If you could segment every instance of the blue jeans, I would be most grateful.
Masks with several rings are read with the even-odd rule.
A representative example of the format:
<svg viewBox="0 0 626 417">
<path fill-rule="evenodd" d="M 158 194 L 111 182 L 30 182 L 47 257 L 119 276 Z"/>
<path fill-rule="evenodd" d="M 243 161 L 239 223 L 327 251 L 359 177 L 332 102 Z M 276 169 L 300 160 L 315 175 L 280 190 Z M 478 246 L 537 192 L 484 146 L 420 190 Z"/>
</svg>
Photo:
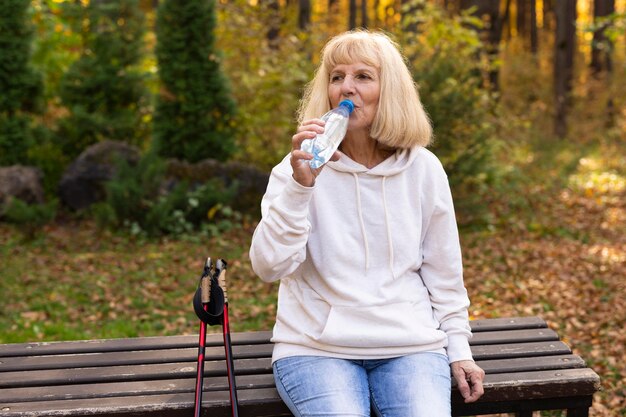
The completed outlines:
<svg viewBox="0 0 626 417">
<path fill-rule="evenodd" d="M 280 359 L 274 363 L 273 368 L 277 389 L 282 399 L 296 417 L 348 416 L 369 417 L 371 410 L 378 417 L 449 417 L 451 413 L 451 382 L 450 369 L 447 357 L 437 353 L 425 352 L 390 359 L 376 360 L 351 360 L 314 356 L 297 356 Z"/>
</svg>

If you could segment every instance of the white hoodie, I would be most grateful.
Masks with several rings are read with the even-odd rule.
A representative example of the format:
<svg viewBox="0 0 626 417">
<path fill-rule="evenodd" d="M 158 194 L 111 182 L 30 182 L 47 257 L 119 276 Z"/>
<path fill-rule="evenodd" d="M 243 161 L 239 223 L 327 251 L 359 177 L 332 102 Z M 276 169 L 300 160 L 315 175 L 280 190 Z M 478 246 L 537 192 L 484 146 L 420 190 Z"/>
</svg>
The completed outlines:
<svg viewBox="0 0 626 417">
<path fill-rule="evenodd" d="M 288 356 L 313 355 L 360 359 L 379 359 L 426 351 L 447 352 L 450 362 L 472 359 L 468 341 L 471 336 L 467 311 L 469 300 L 463 283 L 460 245 L 449 184 L 441 163 L 431 152 L 420 146 L 398 152 L 370 170 L 342 154 L 340 161 L 328 163 L 317 179 L 314 187 L 303 187 L 293 179 L 288 156 L 273 169 L 265 196 L 262 201 L 262 219 L 254 233 L 250 253 L 253 270 L 266 282 L 280 280 L 277 315 L 272 340 L 275 344 L 272 361 Z"/>
</svg>

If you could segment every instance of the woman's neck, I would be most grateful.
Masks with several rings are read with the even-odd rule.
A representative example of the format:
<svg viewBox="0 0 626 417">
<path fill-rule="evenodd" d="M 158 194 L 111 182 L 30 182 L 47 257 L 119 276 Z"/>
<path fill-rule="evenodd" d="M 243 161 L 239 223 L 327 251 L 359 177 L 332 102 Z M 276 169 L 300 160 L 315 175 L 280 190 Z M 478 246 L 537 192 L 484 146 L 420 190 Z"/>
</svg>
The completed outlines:
<svg viewBox="0 0 626 417">
<path fill-rule="evenodd" d="M 394 149 L 383 146 L 377 141 L 365 135 L 349 135 L 343 140 L 339 148 L 342 152 L 356 162 L 370 169 L 381 163 L 395 152 Z"/>
</svg>

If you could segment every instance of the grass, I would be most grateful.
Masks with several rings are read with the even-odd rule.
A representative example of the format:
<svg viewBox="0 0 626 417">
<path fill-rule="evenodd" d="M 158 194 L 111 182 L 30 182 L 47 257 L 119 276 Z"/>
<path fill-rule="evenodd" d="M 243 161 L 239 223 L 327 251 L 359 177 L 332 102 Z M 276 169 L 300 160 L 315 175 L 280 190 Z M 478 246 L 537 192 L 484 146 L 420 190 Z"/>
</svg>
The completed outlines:
<svg viewBox="0 0 626 417">
<path fill-rule="evenodd" d="M 219 238 L 203 240 L 199 237 L 173 240 L 165 239 L 152 241 L 130 240 L 123 236 L 99 231 L 91 222 L 82 222 L 49 225 L 35 240 L 24 242 L 18 230 L 8 225 L 0 226 L 3 238 L 0 253 L 3 278 L 0 282 L 0 293 L 12 295 L 0 299 L 0 342 L 5 343 L 39 340 L 56 340 L 127 337 L 169 334 L 194 333 L 197 320 L 193 312 L 191 301 L 206 256 L 222 257 L 229 261 L 229 282 L 239 290 L 233 292 L 230 299 L 237 307 L 233 313 L 233 331 L 269 327 L 274 315 L 269 313 L 275 306 L 275 293 L 271 285 L 262 284 L 247 272 L 242 277 L 240 271 L 250 234 L 250 229 L 237 228 Z"/>
</svg>

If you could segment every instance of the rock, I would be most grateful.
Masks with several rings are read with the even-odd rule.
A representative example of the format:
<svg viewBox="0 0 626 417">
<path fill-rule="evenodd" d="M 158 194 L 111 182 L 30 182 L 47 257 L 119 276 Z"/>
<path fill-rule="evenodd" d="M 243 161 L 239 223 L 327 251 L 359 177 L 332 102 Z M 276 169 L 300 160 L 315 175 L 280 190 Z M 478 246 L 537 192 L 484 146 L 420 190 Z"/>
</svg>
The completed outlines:
<svg viewBox="0 0 626 417">
<path fill-rule="evenodd" d="M 112 178 L 115 172 L 116 164 L 120 158 L 132 164 L 136 164 L 140 157 L 140 149 L 122 142 L 112 141 L 103 141 L 89 147 L 79 155 L 77 159 L 66 170 L 59 184 L 59 196 L 62 203 L 68 207 L 75 210 L 83 209 L 94 203 L 104 200 L 105 196 L 104 183 Z"/>
<path fill-rule="evenodd" d="M 42 173 L 38 168 L 18 165 L 14 165 L 7 167 L 0 167 L 0 207 L 4 207 L 9 202 L 11 198 L 17 198 L 29 204 L 43 204 L 45 201 L 44 192 L 42 184 Z"/>
</svg>

